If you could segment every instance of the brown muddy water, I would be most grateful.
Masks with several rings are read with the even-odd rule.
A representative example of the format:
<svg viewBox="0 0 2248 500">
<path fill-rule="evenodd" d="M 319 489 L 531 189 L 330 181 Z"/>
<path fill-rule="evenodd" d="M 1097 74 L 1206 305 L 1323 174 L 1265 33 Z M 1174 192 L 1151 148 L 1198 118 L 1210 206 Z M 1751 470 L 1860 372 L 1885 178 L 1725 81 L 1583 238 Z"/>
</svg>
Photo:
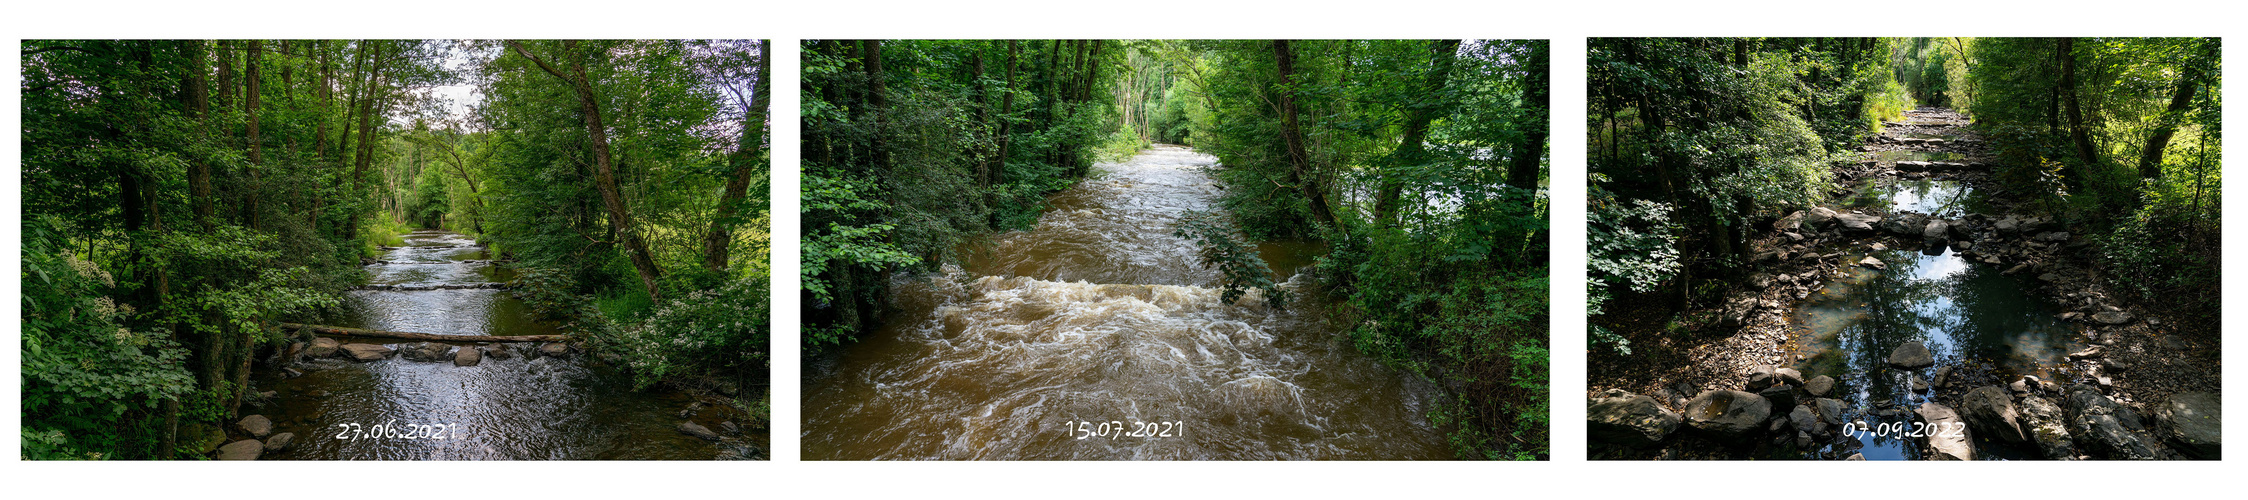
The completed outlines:
<svg viewBox="0 0 2248 500">
<path fill-rule="evenodd" d="M 1360 355 L 1298 272 L 1324 250 L 1301 242 L 1264 245 L 1259 250 L 1299 297 L 1283 311 L 1267 308 L 1256 292 L 1229 306 L 1219 301 L 1219 272 L 1197 264 L 1193 243 L 1171 236 L 1170 224 L 1186 210 L 1212 210 L 1219 190 L 1202 170 L 1216 160 L 1181 146 L 1158 146 L 1124 163 L 1100 163 L 1096 176 L 1055 195 L 1037 227 L 968 245 L 964 267 L 947 266 L 944 272 L 898 279 L 894 284 L 900 311 L 886 318 L 884 326 L 834 359 L 813 361 L 805 378 L 803 456 L 808 459 L 1438 459 L 1451 457 L 1439 431 L 1422 415 L 1436 393 L 1426 383 Z M 1122 435 L 1152 427 L 1154 437 Z"/>
<path fill-rule="evenodd" d="M 287 379 L 274 370 L 260 371 L 257 388 L 277 392 L 274 401 L 254 410 L 275 421 L 277 432 L 296 433 L 293 448 L 265 459 L 372 460 L 563 459 L 712 459 L 725 449 L 675 431 L 681 412 L 694 402 L 686 395 L 659 390 L 634 391 L 628 375 L 583 357 L 557 358 L 526 356 L 536 345 L 518 342 L 511 360 L 487 356 L 476 366 L 460 367 L 448 361 L 418 362 L 399 356 L 364 364 L 336 358 L 293 363 L 305 376 Z M 532 319 L 525 305 L 501 289 L 397 291 L 354 290 L 348 294 L 344 316 L 328 323 L 369 329 L 443 334 L 538 335 L 559 333 L 552 326 Z M 505 281 L 505 271 L 489 264 L 459 262 L 491 258 L 464 235 L 442 232 L 418 232 L 405 236 L 407 246 L 386 251 L 387 265 L 370 266 L 371 284 L 408 285 L 448 285 Z M 719 429 L 720 412 L 705 411 L 693 420 L 712 429 Z M 338 338 L 346 342 L 383 343 L 397 349 L 408 344 L 391 340 Z M 463 342 L 453 345 L 471 349 L 478 344 Z"/>
</svg>

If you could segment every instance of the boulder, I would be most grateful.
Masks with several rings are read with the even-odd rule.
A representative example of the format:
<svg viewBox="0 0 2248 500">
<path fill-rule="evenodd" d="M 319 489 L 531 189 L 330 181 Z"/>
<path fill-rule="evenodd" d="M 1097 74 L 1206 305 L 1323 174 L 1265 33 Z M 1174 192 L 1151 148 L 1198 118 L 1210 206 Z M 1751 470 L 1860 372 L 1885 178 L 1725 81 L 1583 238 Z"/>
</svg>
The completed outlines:
<svg viewBox="0 0 2248 500">
<path fill-rule="evenodd" d="M 256 440 L 250 439 L 230 443 L 220 448 L 217 458 L 219 460 L 257 460 L 264 450 L 264 445 Z"/>
<path fill-rule="evenodd" d="M 273 428 L 273 424 L 268 418 L 261 415 L 250 415 L 238 421 L 236 425 L 240 429 L 256 438 L 264 438 L 272 432 Z"/>
<path fill-rule="evenodd" d="M 1724 438 L 1737 438 L 1749 435 L 1760 429 L 1772 413 L 1771 403 L 1756 394 L 1741 391 L 1713 390 L 1702 393 L 1689 402 L 1682 417 L 1688 427 Z"/>
<path fill-rule="evenodd" d="M 1918 214 L 1907 213 L 1893 216 L 1882 221 L 1882 229 L 1891 233 L 1901 236 L 1917 236 L 1923 234 L 1925 222 L 1924 217 Z"/>
<path fill-rule="evenodd" d="M 2020 426 L 2018 413 L 2011 396 L 2006 389 L 1995 386 L 1983 386 L 1969 391 L 1961 398 L 1959 409 L 1968 425 L 1979 435 L 1994 436 L 2007 443 L 2021 443 L 2029 441 Z"/>
<path fill-rule="evenodd" d="M 1746 380 L 1745 389 L 1752 392 L 1761 391 L 1781 382 L 1773 365 L 1756 365 L 1751 368 Z"/>
<path fill-rule="evenodd" d="M 1790 386 L 1803 386 L 1805 382 L 1800 371 L 1793 368 L 1777 368 L 1773 373 L 1778 377 L 1779 381 Z"/>
<path fill-rule="evenodd" d="M 430 362 L 448 360 L 452 358 L 448 355 L 452 349 L 450 345 L 434 342 L 422 342 L 406 346 L 401 350 L 401 354 L 404 358 L 415 361 Z"/>
<path fill-rule="evenodd" d="M 511 344 L 503 343 L 491 345 L 484 355 L 491 357 L 495 359 L 504 360 L 511 359 L 514 355 Z"/>
<path fill-rule="evenodd" d="M 2191 457 L 2210 460 L 2220 460 L 2221 398 L 2215 393 L 2198 392 L 2174 395 L 2155 410 L 2161 424 L 2158 435 L 2174 449 Z"/>
<path fill-rule="evenodd" d="M 1650 446 L 1660 443 L 1676 430 L 1682 421 L 1680 416 L 1662 407 L 1653 399 L 1643 395 L 1625 393 L 1616 397 L 1592 398 L 1588 401 L 1587 416 L 1587 427 L 1590 438 L 1595 441 L 1630 446 Z"/>
<path fill-rule="evenodd" d="M 482 356 L 482 350 L 474 347 L 462 347 L 455 352 L 453 358 L 453 363 L 457 366 L 474 366 L 480 363 Z"/>
<path fill-rule="evenodd" d="M 1831 210 L 1824 207 L 1816 207 L 1804 214 L 1802 220 L 1803 224 L 1813 227 L 1814 229 L 1822 227 L 1828 222 L 1834 219 L 1838 214 Z"/>
<path fill-rule="evenodd" d="M 2032 394 L 2022 399 L 2019 406 L 2022 424 L 2029 440 L 2035 444 L 2043 458 L 2057 460 L 2075 460 L 2078 455 L 2067 427 L 2066 418 L 2061 408 L 2057 404 Z"/>
<path fill-rule="evenodd" d="M 1964 423 L 1956 411 L 1941 404 L 1931 402 L 1924 404 L 1916 410 L 1921 420 L 1929 425 L 1931 429 L 1926 434 L 1927 445 L 1932 451 L 1931 459 L 1941 461 L 1947 460 L 1970 461 L 1975 458 L 1971 442 L 1971 430 L 1961 428 Z"/>
<path fill-rule="evenodd" d="M 566 357 L 571 354 L 572 350 L 567 344 L 559 342 L 554 342 L 543 345 L 539 348 L 540 355 L 548 357 Z"/>
<path fill-rule="evenodd" d="M 1857 265 L 1877 270 L 1885 270 L 1886 266 L 1885 263 L 1873 257 L 1869 256 L 1857 262 Z"/>
<path fill-rule="evenodd" d="M 274 435 L 265 441 L 263 448 L 264 453 L 273 453 L 286 450 L 293 443 L 294 433 L 283 432 Z"/>
<path fill-rule="evenodd" d="M 1803 385 L 1804 392 L 1814 397 L 1823 397 L 1828 395 L 1835 388 L 1836 384 L 1835 380 L 1829 376 L 1823 375 L 1812 378 Z"/>
<path fill-rule="evenodd" d="M 1949 222 L 1939 219 L 1934 219 L 1926 224 L 1921 234 L 1924 241 L 1934 242 L 1937 241 L 1949 241 L 1951 226 Z"/>
<path fill-rule="evenodd" d="M 1926 380 L 1922 376 L 1917 373 L 1908 373 L 1909 383 L 1909 387 L 1912 392 L 1919 393 L 1924 393 L 1929 392 L 1932 388 Z"/>
<path fill-rule="evenodd" d="M 720 436 L 714 432 L 703 426 L 690 421 L 682 421 L 677 428 L 680 433 L 708 441 L 719 441 Z"/>
<path fill-rule="evenodd" d="M 1950 381 L 1951 366 L 1944 366 L 1936 369 L 1933 374 L 1932 383 L 1933 387 L 1947 387 Z"/>
<path fill-rule="evenodd" d="M 1881 221 L 1881 217 L 1852 213 L 1836 214 L 1835 220 L 1839 222 L 1841 230 L 1847 233 L 1869 233 L 1875 231 L 1875 225 Z"/>
<path fill-rule="evenodd" d="M 1994 228 L 2003 235 L 2011 235 L 2019 231 L 2020 222 L 2015 216 L 2009 216 L 1998 221 L 1994 224 Z"/>
<path fill-rule="evenodd" d="M 1848 410 L 1847 405 L 1840 400 L 1828 398 L 1818 398 L 1812 402 L 1810 406 L 1819 417 L 1819 423 L 1816 432 L 1828 433 L 1841 431 L 1845 423 L 1845 414 Z"/>
<path fill-rule="evenodd" d="M 1797 402 L 1793 386 L 1779 384 L 1767 388 L 1759 392 L 1759 396 L 1767 400 L 1773 408 L 1777 411 L 1795 406 Z"/>
<path fill-rule="evenodd" d="M 1889 366 L 1900 369 L 1913 370 L 1930 367 L 1934 365 L 1932 354 L 1921 341 L 1908 341 L 1894 350 L 1886 361 Z"/>
<path fill-rule="evenodd" d="M 2064 403 L 2068 416 L 2068 429 L 2079 449 L 2096 454 L 2102 458 L 2113 459 L 2148 460 L 2159 458 L 2152 438 L 2146 435 L 2147 428 L 2135 411 L 2112 400 L 2093 387 L 2082 384 L 2071 385 Z"/>
<path fill-rule="evenodd" d="M 351 359 L 361 362 L 371 362 L 381 360 L 391 355 L 394 351 L 382 345 L 370 344 L 345 344 L 339 347 Z"/>
<path fill-rule="evenodd" d="M 2068 241 L 2070 237 L 2069 233 L 2061 231 L 2052 231 L 2038 234 L 2032 238 L 2035 241 L 2053 243 Z"/>
<path fill-rule="evenodd" d="M 335 339 L 322 337 L 316 339 L 311 342 L 303 353 L 305 357 L 314 358 L 325 358 L 334 356 L 338 353 L 341 343 Z"/>
<path fill-rule="evenodd" d="M 1774 222 L 1773 227 L 1775 230 L 1785 232 L 1792 231 L 1800 227 L 1806 215 L 1805 211 L 1797 211 Z"/>
<path fill-rule="evenodd" d="M 1819 428 L 1820 423 L 1818 417 L 1812 409 L 1804 405 L 1798 405 L 1793 407 L 1787 417 L 1793 427 L 1800 432 L 1809 433 Z"/>
</svg>

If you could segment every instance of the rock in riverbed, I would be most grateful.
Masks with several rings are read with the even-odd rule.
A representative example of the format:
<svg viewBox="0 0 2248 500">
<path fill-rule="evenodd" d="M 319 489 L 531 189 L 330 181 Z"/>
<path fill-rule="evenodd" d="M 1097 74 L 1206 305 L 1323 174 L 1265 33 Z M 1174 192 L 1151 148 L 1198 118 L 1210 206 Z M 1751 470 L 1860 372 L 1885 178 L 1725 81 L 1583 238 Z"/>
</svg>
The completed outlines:
<svg viewBox="0 0 2248 500">
<path fill-rule="evenodd" d="M 2107 459 L 2149 460 L 2159 458 L 2151 438 L 2145 435 L 2146 427 L 2135 411 L 2112 400 L 2091 386 L 2078 384 L 2069 387 L 2065 405 L 2069 414 L 2068 429 L 2080 449 L 2098 454 Z"/>
<path fill-rule="evenodd" d="M 264 438 L 272 432 L 273 428 L 273 424 L 268 418 L 261 415 L 250 415 L 237 422 L 237 427 L 256 438 Z"/>
<path fill-rule="evenodd" d="M 1723 437 L 1743 437 L 1761 429 L 1773 411 L 1770 402 L 1759 395 L 1741 391 L 1723 390 L 1705 391 L 1689 402 L 1682 418 L 1689 427 Z"/>
<path fill-rule="evenodd" d="M 370 344 L 344 344 L 340 348 L 347 356 L 356 361 L 363 362 L 379 361 L 390 356 L 395 351 L 382 345 Z"/>
<path fill-rule="evenodd" d="M 267 453 L 272 453 L 286 450 L 293 443 L 294 433 L 283 432 L 274 435 L 270 438 L 266 440 L 263 446 L 263 451 Z"/>
<path fill-rule="evenodd" d="M 721 438 L 714 432 L 705 427 L 690 421 L 684 421 L 679 424 L 677 429 L 680 433 L 708 441 L 717 441 Z"/>
<path fill-rule="evenodd" d="M 1994 436 L 2008 443 L 2020 443 L 2028 441 L 2020 426 L 2018 413 L 2009 392 L 1996 386 L 1985 386 L 1971 390 L 1962 397 L 1960 409 L 1965 420 L 1975 433 L 1987 436 Z"/>
<path fill-rule="evenodd" d="M 474 347 L 462 347 L 455 352 L 453 358 L 453 363 L 457 366 L 475 366 L 480 363 L 482 356 L 482 351 Z"/>
<path fill-rule="evenodd" d="M 2160 434 L 2175 450 L 2196 458 L 2212 460 L 2221 459 L 2221 397 L 2216 393 L 2187 393 L 2173 396 L 2155 411 L 2163 424 Z"/>
<path fill-rule="evenodd" d="M 259 441 L 251 439 L 230 443 L 220 448 L 217 460 L 257 460 L 264 450 L 264 445 Z"/>
<path fill-rule="evenodd" d="M 1898 369 L 1913 370 L 1930 367 L 1934 365 L 1932 354 L 1921 341 L 1908 341 L 1894 350 L 1887 360 L 1887 364 Z"/>
<path fill-rule="evenodd" d="M 1940 461 L 1947 460 L 1968 461 L 1973 460 L 1974 455 L 1968 430 L 1963 427 L 1964 423 L 1956 411 L 1940 404 L 1931 402 L 1922 405 L 1917 411 L 1922 420 L 1930 426 L 1930 430 L 1927 434 L 1927 444 L 1933 453 L 1931 459 Z"/>
<path fill-rule="evenodd" d="M 1631 446 L 1651 446 L 1659 443 L 1669 436 L 1681 423 L 1682 418 L 1659 405 L 1650 397 L 1613 390 L 1608 397 L 1589 399 L 1587 411 L 1587 427 L 1590 438 L 1596 441 Z"/>
<path fill-rule="evenodd" d="M 1823 397 L 1827 395 L 1832 391 L 1836 384 L 1835 380 L 1831 376 L 1821 375 L 1808 381 L 1803 385 L 1803 389 L 1809 394 L 1814 397 Z"/>
<path fill-rule="evenodd" d="M 448 355 L 453 347 L 445 344 L 433 342 L 423 342 L 406 346 L 401 352 L 403 357 L 414 361 L 431 362 L 451 359 Z"/>
<path fill-rule="evenodd" d="M 336 355 L 341 344 L 335 339 L 322 337 L 324 338 L 318 338 L 311 342 L 304 352 L 304 356 L 310 358 L 324 358 Z"/>
</svg>

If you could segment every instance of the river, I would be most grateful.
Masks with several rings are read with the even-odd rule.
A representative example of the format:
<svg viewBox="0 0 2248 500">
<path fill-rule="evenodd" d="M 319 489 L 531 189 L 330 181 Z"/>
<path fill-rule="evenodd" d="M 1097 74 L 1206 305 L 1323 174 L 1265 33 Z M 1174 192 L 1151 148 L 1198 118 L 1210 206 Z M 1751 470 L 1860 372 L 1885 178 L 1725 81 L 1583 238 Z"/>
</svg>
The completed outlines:
<svg viewBox="0 0 2248 500">
<path fill-rule="evenodd" d="M 487 356 L 474 366 L 456 366 L 451 361 L 423 362 L 396 356 L 364 364 L 342 359 L 316 359 L 290 365 L 306 375 L 289 379 L 277 370 L 260 370 L 258 388 L 277 392 L 273 402 L 258 410 L 275 422 L 276 431 L 297 434 L 294 447 L 266 459 L 381 460 L 550 459 L 712 459 L 727 449 L 674 431 L 684 411 L 696 403 L 684 393 L 633 389 L 629 375 L 583 356 L 532 357 L 533 344 L 515 343 L 509 359 Z M 335 325 L 379 330 L 501 336 L 558 334 L 552 325 L 532 319 L 525 305 L 501 289 L 438 289 L 434 290 L 355 290 L 348 293 L 344 312 Z M 369 266 L 370 284 L 407 286 L 470 285 L 507 280 L 507 271 L 487 263 L 486 250 L 462 234 L 426 230 L 406 235 L 405 246 L 386 250 L 383 264 Z M 714 407 L 689 419 L 715 430 L 729 417 L 728 408 Z M 375 430 L 412 430 L 432 429 L 443 438 L 367 437 Z M 377 339 L 359 339 L 399 349 L 411 344 Z M 458 348 L 475 348 L 479 343 L 454 343 Z"/>
<path fill-rule="evenodd" d="M 930 275 L 898 277 L 893 285 L 899 309 L 882 326 L 832 360 L 808 360 L 804 400 L 803 457 L 812 459 L 1450 459 L 1440 432 L 1422 416 L 1437 395 L 1427 383 L 1362 356 L 1349 344 L 1332 312 L 1299 274 L 1323 250 L 1315 244 L 1261 244 L 1259 250 L 1297 298 L 1283 310 L 1267 308 L 1256 292 L 1229 306 L 1219 301 L 1219 272 L 1198 264 L 1193 243 L 1171 236 L 1171 223 L 1188 210 L 1213 210 L 1219 189 L 1203 171 L 1216 158 L 1181 147 L 1157 146 L 1123 163 L 1100 163 L 1094 176 L 1048 198 L 1049 207 L 1033 230 L 1004 233 L 964 247 L 964 263 Z M 1122 436 L 1152 423 L 1159 437 Z"/>
</svg>

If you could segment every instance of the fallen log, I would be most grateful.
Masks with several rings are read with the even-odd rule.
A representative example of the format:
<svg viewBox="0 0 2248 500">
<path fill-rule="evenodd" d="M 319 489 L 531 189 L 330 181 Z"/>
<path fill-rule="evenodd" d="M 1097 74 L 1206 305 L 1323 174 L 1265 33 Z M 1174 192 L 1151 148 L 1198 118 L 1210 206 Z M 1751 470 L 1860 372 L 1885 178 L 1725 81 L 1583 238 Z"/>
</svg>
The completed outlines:
<svg viewBox="0 0 2248 500">
<path fill-rule="evenodd" d="M 284 330 L 309 330 L 318 334 L 363 337 L 448 342 L 557 342 L 566 341 L 568 337 L 564 335 L 488 336 L 482 335 L 451 335 L 373 330 L 355 328 L 291 323 L 282 323 L 278 326 Z"/>
</svg>

